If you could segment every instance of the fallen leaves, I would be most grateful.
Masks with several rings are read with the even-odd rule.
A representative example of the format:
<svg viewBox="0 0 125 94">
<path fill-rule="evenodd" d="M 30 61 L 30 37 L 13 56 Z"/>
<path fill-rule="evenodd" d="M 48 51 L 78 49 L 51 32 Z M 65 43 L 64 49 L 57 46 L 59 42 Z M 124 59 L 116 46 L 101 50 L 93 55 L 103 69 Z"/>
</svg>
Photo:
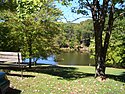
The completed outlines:
<svg viewBox="0 0 125 94">
<path fill-rule="evenodd" d="M 8 76 L 8 78 L 11 82 L 11 87 L 21 91 L 22 94 L 115 94 L 125 94 L 125 86 L 123 82 L 116 81 L 108 78 L 105 82 L 99 81 L 94 79 L 94 77 L 86 77 L 73 80 L 69 80 L 63 79 L 60 80 L 58 76 L 54 76 L 46 74 L 40 73 L 35 73 L 27 72 L 25 73 L 24 71 L 24 74 L 31 75 L 31 74 L 35 76 L 33 77 L 24 77 L 24 79 L 21 79 L 21 77 L 15 76 Z M 16 72 L 14 73 L 18 73 L 20 72 Z"/>
</svg>

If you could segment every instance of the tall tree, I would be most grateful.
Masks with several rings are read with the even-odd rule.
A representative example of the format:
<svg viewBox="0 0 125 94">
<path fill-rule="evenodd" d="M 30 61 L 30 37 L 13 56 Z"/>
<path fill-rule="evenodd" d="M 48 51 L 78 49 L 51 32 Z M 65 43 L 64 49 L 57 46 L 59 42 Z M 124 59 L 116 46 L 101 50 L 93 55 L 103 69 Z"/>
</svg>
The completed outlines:
<svg viewBox="0 0 125 94">
<path fill-rule="evenodd" d="M 9 28 L 11 32 L 7 35 L 12 34 L 15 36 L 19 35 L 18 36 L 16 40 L 19 44 L 20 43 L 19 47 L 19 51 L 21 51 L 26 58 L 29 58 L 29 67 L 31 67 L 31 58 L 35 57 L 38 58 L 42 57 L 46 57 L 51 54 L 55 52 L 56 48 L 55 44 L 54 46 L 54 41 L 55 35 L 56 37 L 60 30 L 60 24 L 56 21 L 59 17 L 61 15 L 61 11 L 58 10 L 60 9 L 55 8 L 55 5 L 53 5 L 53 0 L 37 2 L 34 1 L 40 1 L 38 0 L 17 0 L 19 2 L 11 2 L 13 3 L 17 6 L 12 9 L 14 10 L 13 13 L 15 13 L 14 15 L 10 16 L 7 14 L 0 17 L 6 21 L 3 23 L 5 27 L 9 27 Z M 10 2 L 10 1 L 14 1 L 16 0 L 12 0 L 8 1 L 9 0 L 5 0 L 5 2 L 2 2 L 2 6 L 0 6 L 2 8 L 12 14 L 12 10 L 9 9 L 4 6 Z M 9 7 L 11 5 L 10 3 Z M 4 31 L 3 32 L 4 34 Z"/>
<path fill-rule="evenodd" d="M 100 76 L 100 77 L 104 77 L 105 75 L 105 69 L 106 55 L 109 43 L 110 37 L 112 32 L 114 20 L 115 21 L 124 10 L 125 12 L 125 1 L 123 0 L 78 0 L 79 7 L 75 7 L 71 9 L 73 9 L 73 12 L 85 15 L 88 15 L 89 11 L 91 11 L 93 22 L 94 29 L 95 41 L 95 58 L 96 70 L 95 77 Z M 102 35 L 104 34 L 102 33 L 105 33 L 105 36 L 104 41 Z M 106 26 L 106 19 L 108 23 Z M 62 1 L 65 2 L 67 2 L 67 0 Z M 72 1 L 74 0 L 69 0 Z"/>
</svg>

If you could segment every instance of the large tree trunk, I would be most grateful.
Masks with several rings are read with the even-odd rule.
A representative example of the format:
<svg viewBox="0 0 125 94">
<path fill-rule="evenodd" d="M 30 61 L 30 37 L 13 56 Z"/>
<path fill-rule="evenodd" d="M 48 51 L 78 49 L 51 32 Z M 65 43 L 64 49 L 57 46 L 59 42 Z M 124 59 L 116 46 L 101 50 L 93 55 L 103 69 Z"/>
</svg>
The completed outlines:
<svg viewBox="0 0 125 94">
<path fill-rule="evenodd" d="M 102 33 L 100 25 L 99 24 L 95 26 L 95 31 L 96 29 L 95 36 L 95 65 L 96 63 L 95 70 L 96 70 L 95 77 L 99 76 L 103 77 L 101 76 L 105 76 L 105 64 L 103 54 L 102 40 Z M 99 29 L 99 27 L 100 27 L 100 28 Z"/>
<path fill-rule="evenodd" d="M 114 19 L 113 18 L 114 11 L 114 7 L 112 4 L 109 15 L 108 25 L 105 38 L 104 41 L 104 42 L 103 44 L 102 37 L 102 33 L 104 28 L 101 26 L 105 23 L 102 22 L 102 23 L 97 22 L 97 24 L 95 24 L 95 28 L 94 26 L 95 30 L 95 58 L 96 70 L 95 77 L 99 76 L 103 78 L 105 78 L 105 69 L 106 69 L 105 65 L 106 59 L 106 55 L 108 47 L 111 34 L 111 33 L 113 26 Z"/>
<path fill-rule="evenodd" d="M 106 55 L 109 43 L 110 38 L 113 25 L 113 21 L 114 21 L 113 17 L 114 13 L 114 8 L 113 3 L 110 8 L 108 8 L 108 4 L 109 0 L 103 0 L 103 6 L 100 6 L 99 1 L 97 0 L 93 0 L 93 4 L 91 7 L 90 5 L 92 14 L 94 28 L 95 40 L 95 66 L 96 64 L 95 68 L 96 72 L 95 73 L 95 77 L 98 77 L 99 76 L 103 78 L 104 77 L 105 79 L 105 72 L 106 66 L 105 68 Z M 107 10 L 109 10 L 109 14 L 108 25 L 106 35 L 104 40 L 104 42 L 102 38 L 103 34 L 102 33 L 104 32 L 105 22 Z"/>
<path fill-rule="evenodd" d="M 99 14 L 98 15 L 96 10 L 94 10 L 94 7 L 92 11 L 93 11 L 92 17 L 93 17 L 94 32 L 95 38 L 95 68 L 96 72 L 95 73 L 95 77 L 99 76 L 103 76 L 104 78 L 105 74 L 105 65 L 103 52 L 102 37 L 102 33 L 104 29 L 104 27 L 105 19 L 100 19 Z M 99 2 L 95 2 L 95 7 L 98 3 Z M 103 16 L 105 16 L 104 14 Z"/>
</svg>

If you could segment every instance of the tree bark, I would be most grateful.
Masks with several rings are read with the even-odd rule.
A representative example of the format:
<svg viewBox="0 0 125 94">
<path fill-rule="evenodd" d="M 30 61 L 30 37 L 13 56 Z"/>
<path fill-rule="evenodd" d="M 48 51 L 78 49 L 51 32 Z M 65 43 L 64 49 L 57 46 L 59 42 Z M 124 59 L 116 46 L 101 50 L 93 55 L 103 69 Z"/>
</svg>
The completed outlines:
<svg viewBox="0 0 125 94">
<path fill-rule="evenodd" d="M 95 73 L 95 77 L 99 76 L 101 77 L 105 77 L 105 72 L 106 66 L 105 68 L 106 55 L 109 43 L 110 38 L 113 25 L 113 21 L 114 9 L 114 5 L 112 4 L 109 9 L 108 6 L 108 2 L 111 0 L 103 0 L 103 6 L 100 6 L 99 1 L 100 0 L 93 0 L 93 3 L 90 8 L 91 8 L 92 15 L 94 28 L 95 42 L 95 68 L 96 72 Z M 106 35 L 104 40 L 104 42 L 102 38 L 103 34 L 102 33 L 104 32 L 106 15 L 107 11 L 109 11 L 108 27 L 107 30 Z"/>
<path fill-rule="evenodd" d="M 103 78 L 105 77 L 105 67 L 106 69 L 105 65 L 106 59 L 106 55 L 108 47 L 111 34 L 111 33 L 113 26 L 114 18 L 113 20 L 114 10 L 114 6 L 112 5 L 110 9 L 109 17 L 107 30 L 106 35 L 104 40 L 104 44 L 102 48 L 101 44 L 103 44 L 102 41 L 101 37 L 100 40 L 97 40 L 95 37 L 95 41 L 101 41 L 96 43 L 97 46 L 95 46 L 95 50 L 96 49 L 98 50 L 94 52 L 97 54 L 96 57 L 96 62 L 95 60 L 96 64 L 96 70 L 95 77 L 100 76 Z M 103 35 L 99 33 L 102 31 L 97 30 L 99 34 L 99 36 L 94 36 L 96 37 L 100 37 Z M 103 32 L 103 29 L 102 30 Z"/>
<path fill-rule="evenodd" d="M 110 11 L 109 17 L 107 30 L 104 42 L 104 46 L 103 53 L 104 53 L 103 58 L 104 56 L 104 63 L 106 59 L 106 55 L 108 47 L 111 34 L 112 33 L 113 23 L 115 19 L 113 18 L 114 12 L 114 6 L 112 4 Z"/>
<path fill-rule="evenodd" d="M 97 25 L 96 27 L 95 36 L 95 65 L 96 63 L 95 70 L 96 70 L 95 77 L 100 76 L 105 76 L 105 62 L 103 62 L 104 59 L 102 51 L 103 47 L 102 46 L 102 33 L 101 28 L 98 28 L 101 26 Z"/>
</svg>

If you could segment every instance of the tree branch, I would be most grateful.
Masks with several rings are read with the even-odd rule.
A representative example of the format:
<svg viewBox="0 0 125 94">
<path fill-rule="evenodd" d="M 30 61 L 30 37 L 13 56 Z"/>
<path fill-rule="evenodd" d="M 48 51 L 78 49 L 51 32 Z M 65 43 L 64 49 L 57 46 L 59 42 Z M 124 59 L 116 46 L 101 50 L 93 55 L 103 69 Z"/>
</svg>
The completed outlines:
<svg viewBox="0 0 125 94">
<path fill-rule="evenodd" d="M 107 12 L 108 4 L 109 0 L 103 0 L 103 4 L 101 12 L 102 13 L 101 16 L 102 29 L 103 32 L 104 29 L 105 21 L 105 17 Z"/>
<path fill-rule="evenodd" d="M 70 21 L 69 22 L 65 16 L 64 19 L 65 19 L 67 23 L 71 23 L 78 20 L 82 18 L 85 18 L 85 17 L 86 16 L 82 16 L 82 17 L 75 18 L 74 20 Z M 91 18 L 91 16 L 90 16 L 86 17 L 86 18 Z"/>
<path fill-rule="evenodd" d="M 113 20 L 114 12 L 114 5 L 112 3 L 111 7 L 109 17 L 107 30 L 108 30 L 106 33 L 106 35 L 104 41 L 103 53 L 104 57 L 104 62 L 105 62 L 107 50 L 108 48 L 110 37 L 112 32 L 110 31 L 112 31 L 114 19 Z"/>
<path fill-rule="evenodd" d="M 86 0 L 87 3 L 90 8 L 91 8 L 91 6 L 88 0 Z"/>
<path fill-rule="evenodd" d="M 84 17 L 86 16 L 81 16 L 83 17 L 79 17 L 69 22 L 73 22 L 82 18 L 86 18 Z M 87 18 L 92 18 L 90 17 L 86 17 Z"/>
</svg>

